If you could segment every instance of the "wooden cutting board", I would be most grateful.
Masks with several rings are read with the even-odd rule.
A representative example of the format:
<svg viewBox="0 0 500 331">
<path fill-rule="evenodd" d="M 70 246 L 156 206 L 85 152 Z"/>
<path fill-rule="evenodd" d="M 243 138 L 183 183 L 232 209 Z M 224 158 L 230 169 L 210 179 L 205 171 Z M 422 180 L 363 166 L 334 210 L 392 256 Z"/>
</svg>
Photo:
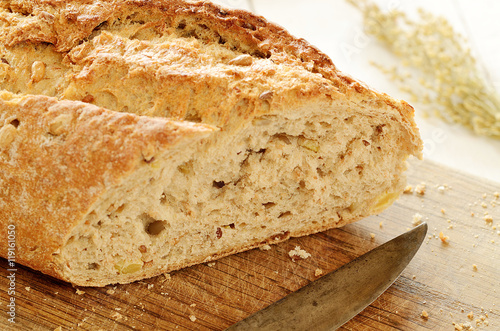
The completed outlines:
<svg viewBox="0 0 500 331">
<path fill-rule="evenodd" d="M 171 273 L 169 277 L 162 276 L 127 285 L 109 286 L 105 288 L 78 288 L 17 265 L 15 288 L 16 318 L 15 326 L 8 322 L 7 305 L 10 299 L 8 292 L 7 261 L 0 259 L 0 330 L 7 330 L 80 330 L 221 330 L 276 301 L 316 279 L 319 271 L 327 273 L 412 227 L 415 214 L 419 213 L 429 225 L 429 236 L 412 262 L 392 287 L 359 315 L 342 327 L 343 330 L 453 330 L 461 324 L 469 323 L 477 330 L 500 330 L 500 198 L 495 199 L 494 192 L 500 192 L 500 185 L 465 175 L 429 162 L 413 160 L 409 172 L 409 183 L 414 187 L 422 182 L 426 184 L 425 194 L 405 194 L 391 207 L 383 213 L 344 227 L 274 245 L 268 252 L 257 249 L 221 259 L 213 264 L 203 264 Z M 298 245 L 312 256 L 304 260 L 292 261 L 287 253 Z M 492 216 L 493 222 L 484 221 L 485 212 Z M 438 237 L 441 232 L 448 238 L 445 243 Z M 428 315 L 427 319 L 422 316 L 424 310 Z"/>
</svg>

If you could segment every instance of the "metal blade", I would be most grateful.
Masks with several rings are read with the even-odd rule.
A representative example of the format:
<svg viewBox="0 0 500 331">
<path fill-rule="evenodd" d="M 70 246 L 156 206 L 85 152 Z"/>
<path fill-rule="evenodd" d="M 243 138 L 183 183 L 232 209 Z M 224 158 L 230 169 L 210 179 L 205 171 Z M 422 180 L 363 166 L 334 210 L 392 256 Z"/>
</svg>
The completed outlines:
<svg viewBox="0 0 500 331">
<path fill-rule="evenodd" d="M 333 330 L 340 327 L 377 299 L 399 276 L 417 252 L 423 241 L 427 232 L 427 223 L 422 224 L 363 255 L 334 271 L 313 282 L 242 321 L 230 327 L 225 331 L 248 330 L 257 330 L 261 331 L 270 330 Z"/>
</svg>

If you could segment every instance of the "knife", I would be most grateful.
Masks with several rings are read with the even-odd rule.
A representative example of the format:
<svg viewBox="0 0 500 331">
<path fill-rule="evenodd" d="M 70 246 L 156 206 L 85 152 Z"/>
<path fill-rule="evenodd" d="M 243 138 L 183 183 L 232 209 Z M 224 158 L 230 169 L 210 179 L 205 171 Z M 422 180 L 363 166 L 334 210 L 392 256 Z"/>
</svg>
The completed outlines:
<svg viewBox="0 0 500 331">
<path fill-rule="evenodd" d="M 421 245 L 427 233 L 427 223 L 422 224 L 357 258 L 349 263 L 283 298 L 275 303 L 226 329 L 226 331 L 238 331 L 257 330 L 261 331 L 288 330 L 335 330 L 355 316 L 379 297 L 396 280 L 412 259 Z"/>
</svg>

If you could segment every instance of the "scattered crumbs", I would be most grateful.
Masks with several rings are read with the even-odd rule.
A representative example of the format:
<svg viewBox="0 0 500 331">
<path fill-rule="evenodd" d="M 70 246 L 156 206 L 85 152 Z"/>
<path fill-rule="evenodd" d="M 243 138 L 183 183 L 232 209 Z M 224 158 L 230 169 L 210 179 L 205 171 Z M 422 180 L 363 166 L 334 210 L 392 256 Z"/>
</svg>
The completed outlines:
<svg viewBox="0 0 500 331">
<path fill-rule="evenodd" d="M 194 307 L 192 308 L 196 307 L 196 303 L 193 303 L 189 306 L 192 307 Z"/>
<path fill-rule="evenodd" d="M 475 215 L 475 213 L 473 212 L 471 212 L 471 217 L 474 217 Z"/>
<path fill-rule="evenodd" d="M 109 295 L 113 295 L 115 292 L 116 291 L 112 289 L 108 289 L 107 291 L 106 289 L 106 293 Z"/>
<path fill-rule="evenodd" d="M 470 331 L 474 330 L 470 323 L 468 322 L 466 323 L 453 323 L 454 326 L 456 331 Z"/>
<path fill-rule="evenodd" d="M 472 311 L 466 316 L 471 320 L 473 320 L 474 316 L 474 313 Z"/>
<path fill-rule="evenodd" d="M 413 189 L 412 185 L 407 185 L 404 190 L 403 193 L 405 194 L 409 194 L 413 193 Z"/>
<path fill-rule="evenodd" d="M 370 233 L 370 236 L 372 240 L 375 239 L 375 233 Z"/>
<path fill-rule="evenodd" d="M 211 267 L 215 266 L 216 263 L 214 262 L 210 262 L 206 265 L 209 267 Z"/>
<path fill-rule="evenodd" d="M 448 227 L 448 229 L 453 229 L 453 225 L 450 224 Z"/>
<path fill-rule="evenodd" d="M 314 277 L 318 277 L 322 275 L 323 274 L 323 270 L 319 268 L 318 267 L 315 271 L 314 275 L 316 276 Z"/>
<path fill-rule="evenodd" d="M 271 246 L 267 244 L 265 245 L 264 245 L 258 248 L 262 251 L 266 251 L 271 250 Z"/>
<path fill-rule="evenodd" d="M 445 189 L 445 186 L 442 185 L 437 188 L 437 189 L 440 193 L 444 193 Z"/>
<path fill-rule="evenodd" d="M 484 202 L 481 203 L 482 208 L 486 208 L 489 206 Z"/>
<path fill-rule="evenodd" d="M 78 289 L 76 289 L 76 293 L 77 295 L 81 295 L 85 294 L 85 292 Z"/>
<path fill-rule="evenodd" d="M 486 199 L 487 198 L 487 194 L 485 193 L 482 195 L 483 199 Z"/>
<path fill-rule="evenodd" d="M 448 244 L 449 237 L 444 235 L 443 232 L 440 232 L 439 234 L 439 238 L 442 242 L 443 243 Z"/>
<path fill-rule="evenodd" d="M 478 268 L 476 264 L 473 264 L 472 267 L 473 271 L 478 271 Z"/>
<path fill-rule="evenodd" d="M 58 292 L 54 292 L 55 295 L 58 295 Z"/>
<path fill-rule="evenodd" d="M 500 193 L 498 192 L 494 192 L 493 194 L 496 199 L 498 199 L 500 197 Z"/>
<path fill-rule="evenodd" d="M 30 287 L 25 287 L 25 290 L 29 292 L 31 289 Z"/>
<path fill-rule="evenodd" d="M 445 209 L 442 208 L 441 211 L 442 214 L 445 214 L 446 213 Z"/>
<path fill-rule="evenodd" d="M 412 221 L 413 226 L 416 226 L 422 223 L 422 220 L 423 216 L 419 213 L 415 213 L 413 216 L 413 223 Z"/>
<path fill-rule="evenodd" d="M 425 319 L 428 319 L 429 317 L 429 313 L 428 315 L 427 311 L 423 310 L 421 313 L 421 317 Z"/>
<path fill-rule="evenodd" d="M 147 286 L 148 290 L 151 290 L 154 286 L 154 284 L 148 284 Z"/>
<path fill-rule="evenodd" d="M 493 223 L 493 219 L 492 216 L 488 215 L 484 216 L 484 221 L 485 219 L 486 223 L 492 224 Z"/>
<path fill-rule="evenodd" d="M 426 188 L 426 184 L 424 183 L 420 183 L 422 184 L 417 185 L 415 189 L 415 192 L 420 195 L 425 195 Z"/>
<path fill-rule="evenodd" d="M 190 315 L 189 318 L 192 322 L 195 322 L 197 318 L 193 315 Z"/>
<path fill-rule="evenodd" d="M 62 327 L 60 326 L 56 328 L 52 331 L 62 331 Z"/>
<path fill-rule="evenodd" d="M 122 309 L 118 307 L 117 307 L 113 309 L 117 310 L 115 311 L 120 311 Z"/>
<path fill-rule="evenodd" d="M 382 228 L 383 227 L 383 223 L 382 220 L 379 224 L 379 227 Z"/>
<path fill-rule="evenodd" d="M 171 279 L 171 275 L 167 273 L 163 274 L 163 275 L 165 278 L 165 280 L 170 280 Z"/>
<path fill-rule="evenodd" d="M 127 291 L 125 291 L 125 294 L 127 295 L 131 294 Z"/>
<path fill-rule="evenodd" d="M 413 275 L 412 278 L 414 281 L 416 279 L 416 275 Z"/>
<path fill-rule="evenodd" d="M 111 318 L 112 318 L 116 321 L 120 320 L 124 317 L 118 312 L 114 312 L 111 316 Z"/>
<path fill-rule="evenodd" d="M 294 250 L 289 251 L 288 255 L 292 258 L 293 261 L 294 257 L 298 257 L 302 259 L 306 259 L 312 255 L 299 247 L 301 246 L 296 246 Z"/>
</svg>

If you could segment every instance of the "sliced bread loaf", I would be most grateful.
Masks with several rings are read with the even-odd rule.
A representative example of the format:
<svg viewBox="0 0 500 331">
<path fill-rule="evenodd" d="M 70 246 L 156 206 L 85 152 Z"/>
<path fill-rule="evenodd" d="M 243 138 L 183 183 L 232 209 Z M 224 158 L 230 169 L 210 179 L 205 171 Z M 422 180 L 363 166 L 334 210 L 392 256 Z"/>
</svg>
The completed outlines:
<svg viewBox="0 0 500 331">
<path fill-rule="evenodd" d="M 93 286 L 131 282 L 255 247 L 344 225 L 383 210 L 397 198 L 405 184 L 404 172 L 409 154 L 419 156 L 422 145 L 413 117 L 413 109 L 406 103 L 377 92 L 338 71 L 329 58 L 302 39 L 295 38 L 279 27 L 245 11 L 223 9 L 208 2 L 166 1 L 72 1 L 50 2 L 17 0 L 1 3 L 0 48 L 0 151 L 0 233 L 4 238 L 9 224 L 17 229 L 17 262 L 78 285 Z M 0 241 L 1 256 L 8 257 L 6 241 Z"/>
</svg>

